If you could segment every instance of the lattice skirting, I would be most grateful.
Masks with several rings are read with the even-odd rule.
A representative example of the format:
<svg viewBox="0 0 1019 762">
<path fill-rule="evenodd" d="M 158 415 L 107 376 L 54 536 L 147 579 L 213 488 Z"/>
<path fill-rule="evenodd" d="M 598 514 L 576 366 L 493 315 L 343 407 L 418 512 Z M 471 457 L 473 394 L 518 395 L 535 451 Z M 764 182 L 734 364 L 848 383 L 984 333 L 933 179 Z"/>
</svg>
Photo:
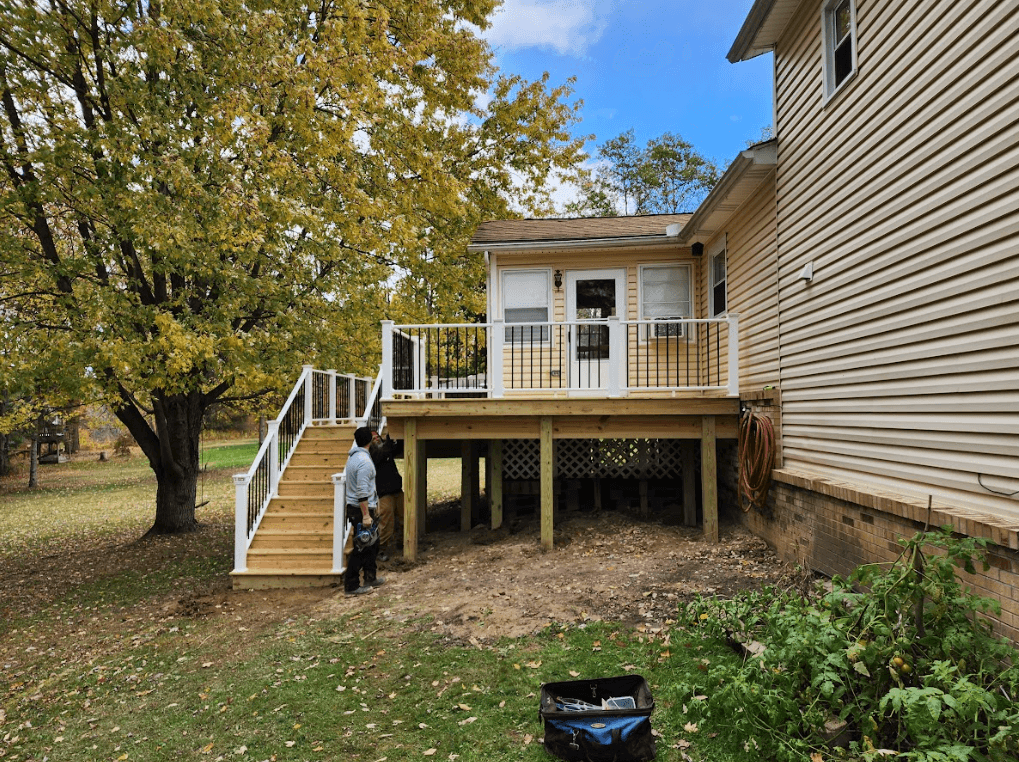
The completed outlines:
<svg viewBox="0 0 1019 762">
<path fill-rule="evenodd" d="M 681 440 L 653 439 L 554 439 L 554 477 L 563 479 L 598 478 L 666 478 L 679 476 L 681 469 Z M 503 440 L 503 474 L 505 479 L 540 479 L 540 440 Z"/>
</svg>

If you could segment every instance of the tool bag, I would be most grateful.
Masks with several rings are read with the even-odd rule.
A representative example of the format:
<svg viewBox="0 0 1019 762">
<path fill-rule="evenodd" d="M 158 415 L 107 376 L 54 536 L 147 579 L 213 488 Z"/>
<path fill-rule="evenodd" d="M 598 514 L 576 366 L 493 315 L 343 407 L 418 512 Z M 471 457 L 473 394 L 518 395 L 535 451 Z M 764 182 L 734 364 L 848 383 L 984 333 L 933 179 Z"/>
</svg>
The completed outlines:
<svg viewBox="0 0 1019 762">
<path fill-rule="evenodd" d="M 640 674 L 542 684 L 539 717 L 544 725 L 544 747 L 551 755 L 573 762 L 644 762 L 655 758 L 655 744 L 650 721 L 655 702 L 646 681 Z"/>
</svg>

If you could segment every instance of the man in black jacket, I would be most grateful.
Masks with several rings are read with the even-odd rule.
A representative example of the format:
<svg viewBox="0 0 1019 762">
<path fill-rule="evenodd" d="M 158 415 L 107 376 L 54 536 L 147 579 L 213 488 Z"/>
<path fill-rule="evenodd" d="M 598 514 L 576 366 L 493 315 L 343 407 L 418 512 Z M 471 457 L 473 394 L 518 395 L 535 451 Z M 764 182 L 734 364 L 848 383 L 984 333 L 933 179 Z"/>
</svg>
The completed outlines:
<svg viewBox="0 0 1019 762">
<path fill-rule="evenodd" d="M 404 511 L 404 501 L 402 477 L 395 464 L 395 459 L 403 457 L 403 444 L 395 442 L 387 435 L 384 441 L 377 432 L 373 432 L 373 440 L 369 450 L 376 469 L 376 486 L 379 499 L 380 533 L 380 545 L 379 560 L 388 560 L 389 543 L 396 534 L 398 543 L 402 545 L 402 538 Z"/>
</svg>

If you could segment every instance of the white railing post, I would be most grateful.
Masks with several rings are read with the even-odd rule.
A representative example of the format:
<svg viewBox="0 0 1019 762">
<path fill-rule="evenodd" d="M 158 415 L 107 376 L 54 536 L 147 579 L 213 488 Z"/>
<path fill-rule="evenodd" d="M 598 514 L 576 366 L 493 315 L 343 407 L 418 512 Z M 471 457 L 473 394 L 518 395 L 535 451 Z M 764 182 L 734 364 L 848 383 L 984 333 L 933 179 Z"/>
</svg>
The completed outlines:
<svg viewBox="0 0 1019 762">
<path fill-rule="evenodd" d="M 332 474 L 332 481 L 334 489 L 333 524 L 333 562 L 332 573 L 339 574 L 345 572 L 345 566 L 343 557 L 347 531 L 345 489 L 345 475 L 341 473 Z"/>
<path fill-rule="evenodd" d="M 738 313 L 729 313 L 727 317 L 728 325 L 728 394 L 731 396 L 739 396 L 739 332 L 738 327 L 739 317 Z"/>
<path fill-rule="evenodd" d="M 503 398 L 505 389 L 504 383 L 503 366 L 505 335 L 505 326 L 503 318 L 495 318 L 488 328 L 490 335 L 488 345 L 490 349 L 488 372 L 490 396 L 494 398 Z"/>
<path fill-rule="evenodd" d="M 279 421 L 275 420 L 268 423 L 267 438 L 269 441 L 269 445 L 267 453 L 269 460 L 268 468 L 269 482 L 269 496 L 275 496 L 277 491 L 280 477 L 279 446 Z"/>
<path fill-rule="evenodd" d="M 348 381 L 347 387 L 348 391 L 347 410 L 348 414 L 347 418 L 352 422 L 356 420 L 357 412 L 356 393 L 357 389 L 356 378 L 355 374 L 344 374 Z"/>
<path fill-rule="evenodd" d="M 312 365 L 303 365 L 303 371 L 305 378 L 304 425 L 310 427 L 313 415 L 313 390 L 314 386 L 313 381 L 314 374 Z"/>
<path fill-rule="evenodd" d="M 381 398 L 385 400 L 392 400 L 393 392 L 393 339 L 394 321 L 388 320 L 382 320 L 382 361 L 381 365 L 382 383 Z"/>
<path fill-rule="evenodd" d="M 234 572 L 245 572 L 247 569 L 246 565 L 248 517 L 247 513 L 248 501 L 248 492 L 249 478 L 247 474 L 234 474 L 233 479 L 235 487 L 235 525 Z"/>
<path fill-rule="evenodd" d="M 338 372 L 334 369 L 327 370 L 329 378 L 329 410 L 328 415 L 330 424 L 335 425 L 337 421 L 337 407 L 336 402 L 337 384 L 336 377 Z"/>
<path fill-rule="evenodd" d="M 609 341 L 608 397 L 619 397 L 622 393 L 621 367 L 625 367 L 626 361 L 625 357 L 624 326 L 617 315 L 608 318 Z"/>
</svg>

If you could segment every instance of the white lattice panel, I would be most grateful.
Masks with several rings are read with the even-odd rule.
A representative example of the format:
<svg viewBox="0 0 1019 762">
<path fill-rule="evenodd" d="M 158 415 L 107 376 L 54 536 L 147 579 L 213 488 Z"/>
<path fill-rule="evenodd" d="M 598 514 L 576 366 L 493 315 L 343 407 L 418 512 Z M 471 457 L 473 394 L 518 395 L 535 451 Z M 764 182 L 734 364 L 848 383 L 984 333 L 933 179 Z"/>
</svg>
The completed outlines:
<svg viewBox="0 0 1019 762">
<path fill-rule="evenodd" d="M 665 478 L 678 476 L 681 469 L 680 442 L 675 440 L 649 439 L 621 440 L 570 439 L 555 441 L 554 471 L 557 478 L 575 479 L 588 478 Z M 503 447 L 503 465 L 504 479 L 540 479 L 540 446 L 538 440 L 505 440 Z"/>
</svg>

